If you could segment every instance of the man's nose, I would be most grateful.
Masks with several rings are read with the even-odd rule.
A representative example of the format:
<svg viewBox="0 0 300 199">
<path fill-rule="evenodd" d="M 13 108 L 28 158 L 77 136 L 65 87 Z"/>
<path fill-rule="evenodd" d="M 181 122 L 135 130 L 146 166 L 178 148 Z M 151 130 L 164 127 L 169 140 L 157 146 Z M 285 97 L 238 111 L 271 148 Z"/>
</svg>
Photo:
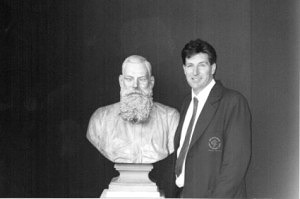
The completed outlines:
<svg viewBox="0 0 300 199">
<path fill-rule="evenodd" d="M 199 70 L 197 66 L 194 66 L 193 71 L 193 75 L 198 75 L 199 74 Z"/>
</svg>

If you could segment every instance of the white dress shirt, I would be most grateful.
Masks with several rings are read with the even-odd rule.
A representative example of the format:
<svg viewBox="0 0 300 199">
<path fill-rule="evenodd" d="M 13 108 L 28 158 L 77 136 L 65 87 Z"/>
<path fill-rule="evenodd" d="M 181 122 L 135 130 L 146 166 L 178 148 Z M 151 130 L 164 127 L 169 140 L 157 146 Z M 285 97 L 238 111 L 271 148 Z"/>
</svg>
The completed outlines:
<svg viewBox="0 0 300 199">
<path fill-rule="evenodd" d="M 196 115 L 193 126 L 190 139 L 189 142 L 189 144 L 193 135 L 195 126 L 197 122 L 199 116 L 201 112 L 208 97 L 211 90 L 215 84 L 215 80 L 213 78 L 212 81 L 201 91 L 196 96 L 192 89 L 192 96 L 191 101 L 188 108 L 184 121 L 181 134 L 180 143 L 179 147 L 177 151 L 177 157 L 179 156 L 186 134 L 187 129 L 189 125 L 193 112 L 193 99 L 195 96 L 198 100 L 198 105 Z M 182 171 L 180 175 L 178 176 L 176 176 L 176 184 L 178 187 L 182 187 L 184 186 L 185 168 L 185 159 L 184 159 Z"/>
</svg>

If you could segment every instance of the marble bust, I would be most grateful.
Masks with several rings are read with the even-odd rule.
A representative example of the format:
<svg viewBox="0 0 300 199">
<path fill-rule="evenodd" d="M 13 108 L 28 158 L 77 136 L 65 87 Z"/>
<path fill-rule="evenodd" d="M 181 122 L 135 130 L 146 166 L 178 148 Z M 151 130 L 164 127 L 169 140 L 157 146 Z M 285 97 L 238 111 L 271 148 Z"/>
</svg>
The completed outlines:
<svg viewBox="0 0 300 199">
<path fill-rule="evenodd" d="M 117 163 L 153 163 L 163 159 L 174 151 L 173 140 L 174 136 L 179 120 L 179 114 L 177 110 L 157 102 L 153 102 L 152 91 L 154 84 L 154 78 L 151 74 L 151 65 L 143 56 L 133 55 L 125 59 L 122 65 L 122 73 L 119 77 L 120 90 L 120 102 L 115 103 L 110 105 L 98 108 L 93 114 L 90 119 L 87 134 L 87 139 L 107 158 L 111 161 Z"/>
</svg>

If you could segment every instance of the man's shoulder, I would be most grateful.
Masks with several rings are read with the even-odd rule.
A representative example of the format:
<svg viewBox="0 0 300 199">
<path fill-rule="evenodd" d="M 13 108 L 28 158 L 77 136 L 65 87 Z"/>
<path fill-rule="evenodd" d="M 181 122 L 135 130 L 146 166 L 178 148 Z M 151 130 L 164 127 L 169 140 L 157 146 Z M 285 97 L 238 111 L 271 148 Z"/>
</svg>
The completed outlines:
<svg viewBox="0 0 300 199">
<path fill-rule="evenodd" d="M 240 92 L 234 89 L 229 88 L 225 87 L 223 87 L 223 100 L 225 100 L 229 101 L 233 103 L 238 102 L 247 102 L 247 100 L 245 96 Z"/>
</svg>

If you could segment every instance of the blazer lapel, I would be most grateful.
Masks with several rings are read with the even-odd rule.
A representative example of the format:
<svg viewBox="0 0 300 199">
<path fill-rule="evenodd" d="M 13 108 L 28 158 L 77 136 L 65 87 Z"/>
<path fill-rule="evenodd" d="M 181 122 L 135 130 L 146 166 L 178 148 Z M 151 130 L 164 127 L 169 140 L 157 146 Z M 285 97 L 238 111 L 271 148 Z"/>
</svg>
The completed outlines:
<svg viewBox="0 0 300 199">
<path fill-rule="evenodd" d="M 191 95 L 188 95 L 185 99 L 181 109 L 180 115 L 180 119 L 174 138 L 174 149 L 177 150 L 179 146 L 180 142 L 181 133 L 183 124 L 185 119 L 185 116 L 191 100 Z"/>
<path fill-rule="evenodd" d="M 216 81 L 216 83 L 212 89 L 204 106 L 198 118 L 194 131 L 191 142 L 189 148 L 191 148 L 195 142 L 199 139 L 212 119 L 218 107 L 218 103 L 222 96 L 223 88 L 222 84 L 218 81 Z"/>
</svg>

